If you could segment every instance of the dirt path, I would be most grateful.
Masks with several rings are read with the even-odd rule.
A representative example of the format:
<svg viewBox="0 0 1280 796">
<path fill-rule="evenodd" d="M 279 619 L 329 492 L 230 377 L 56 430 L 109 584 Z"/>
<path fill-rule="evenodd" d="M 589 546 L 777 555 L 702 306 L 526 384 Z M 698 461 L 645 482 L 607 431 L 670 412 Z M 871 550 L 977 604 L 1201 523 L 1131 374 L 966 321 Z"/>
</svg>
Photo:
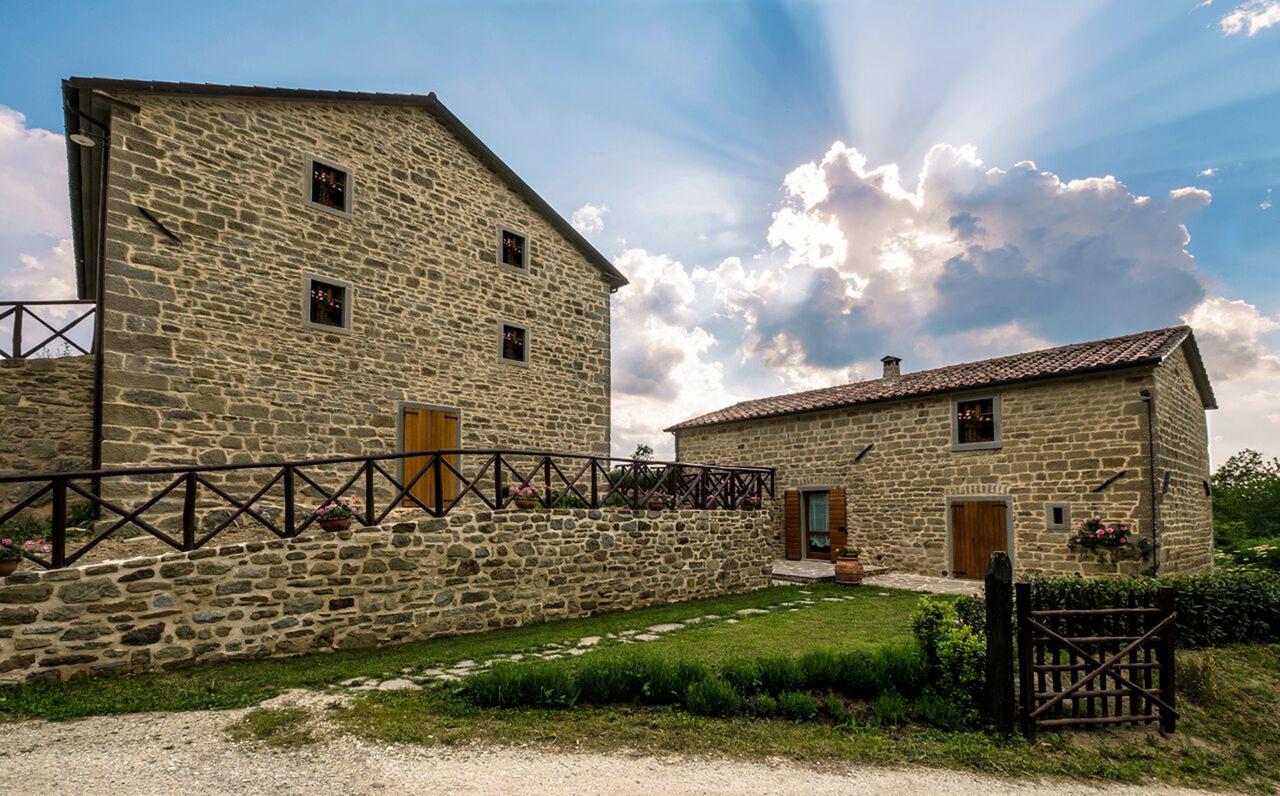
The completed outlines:
<svg viewBox="0 0 1280 796">
<path fill-rule="evenodd" d="M 1059 782 L 1012 781 L 957 772 L 928 769 L 851 768 L 836 772 L 822 772 L 790 764 L 762 765 L 719 760 L 662 759 L 621 755 L 547 753 L 524 749 L 450 749 L 375 744 L 345 737 L 285 752 L 230 740 L 223 728 L 247 712 L 241 710 L 146 714 L 95 718 L 69 723 L 28 722 L 0 726 L 0 794 L 185 794 L 309 794 L 600 794 L 821 794 L 875 793 L 920 795 L 936 793 L 1027 794 L 1187 794 L 1195 792 L 1148 786 L 1094 788 Z"/>
</svg>

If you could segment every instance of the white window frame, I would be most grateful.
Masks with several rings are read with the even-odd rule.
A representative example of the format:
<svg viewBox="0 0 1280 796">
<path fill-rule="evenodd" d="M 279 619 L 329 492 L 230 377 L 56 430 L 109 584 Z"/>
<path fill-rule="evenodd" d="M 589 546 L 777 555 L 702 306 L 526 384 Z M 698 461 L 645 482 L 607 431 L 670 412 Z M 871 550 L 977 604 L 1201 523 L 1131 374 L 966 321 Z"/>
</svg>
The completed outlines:
<svg viewBox="0 0 1280 796">
<path fill-rule="evenodd" d="M 308 206 L 334 216 L 347 219 L 351 218 L 355 199 L 355 173 L 350 167 L 335 159 L 317 155 L 308 154 L 304 160 L 302 187 L 304 203 Z M 312 199 L 312 180 L 315 163 L 344 172 L 346 176 L 346 187 L 345 191 L 346 203 L 346 210 L 339 210 L 317 202 Z"/>
<path fill-rule="evenodd" d="M 532 238 L 528 233 L 509 225 L 501 224 L 498 228 L 496 243 L 495 262 L 500 266 L 508 271 L 527 275 L 529 271 Z M 503 239 L 506 234 L 516 235 L 523 239 L 524 243 L 521 266 L 513 266 L 503 261 Z"/>
<path fill-rule="evenodd" d="M 509 365 L 528 368 L 532 345 L 532 335 L 528 325 L 510 320 L 499 320 L 497 328 L 497 354 L 499 362 Z M 504 336 L 506 326 L 521 329 L 524 333 L 524 359 L 519 361 L 504 357 Z"/>
<path fill-rule="evenodd" d="M 352 330 L 353 307 L 355 297 L 353 285 L 349 281 L 314 273 L 307 273 L 302 276 L 301 285 L 301 318 L 305 328 L 318 331 L 342 334 L 350 334 Z M 345 298 L 343 306 L 343 326 L 336 326 L 313 322 L 310 317 L 312 281 L 318 281 L 343 288 L 345 292 Z"/>
<path fill-rule="evenodd" d="M 989 450 L 1002 448 L 1002 437 L 1003 427 L 1001 397 L 997 394 L 986 393 L 960 396 L 952 398 L 949 405 L 951 433 L 951 447 L 953 451 Z M 993 419 L 993 437 L 991 441 L 964 443 L 959 442 L 959 423 L 957 415 L 959 403 L 976 401 L 990 399 L 992 403 Z"/>
</svg>

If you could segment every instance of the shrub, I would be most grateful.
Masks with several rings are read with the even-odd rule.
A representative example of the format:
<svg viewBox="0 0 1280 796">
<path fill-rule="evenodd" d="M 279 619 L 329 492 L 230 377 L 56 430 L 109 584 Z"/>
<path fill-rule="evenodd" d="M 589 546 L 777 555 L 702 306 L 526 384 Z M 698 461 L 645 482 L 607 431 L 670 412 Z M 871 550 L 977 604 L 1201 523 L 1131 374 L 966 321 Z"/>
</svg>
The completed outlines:
<svg viewBox="0 0 1280 796">
<path fill-rule="evenodd" d="M 636 663 L 641 695 L 645 701 L 651 704 L 675 704 L 680 702 L 693 682 L 712 677 L 710 669 L 704 664 L 696 662 L 682 661 L 669 662 L 658 658 L 640 658 Z"/>
<path fill-rule="evenodd" d="M 962 729 L 966 724 L 966 717 L 961 709 L 954 703 L 935 694 L 928 694 L 917 702 L 916 707 L 922 721 L 931 726 L 944 731 L 952 731 Z"/>
<path fill-rule="evenodd" d="M 806 687 L 811 690 L 831 690 L 840 684 L 842 676 L 843 662 L 840 655 L 831 649 L 819 649 L 804 654 L 800 659 L 799 663 L 803 673 Z"/>
<path fill-rule="evenodd" d="M 482 707 L 512 707 L 529 706 L 552 707 L 569 707 L 576 703 L 578 696 L 577 686 L 570 672 L 565 667 L 536 663 L 502 664 L 469 677 L 463 682 L 462 691 L 469 700 Z"/>
<path fill-rule="evenodd" d="M 961 595 L 956 598 L 953 603 L 960 621 L 976 632 L 985 633 L 986 611 L 985 599 L 972 595 Z"/>
<path fill-rule="evenodd" d="M 626 702 L 636 699 L 641 694 L 641 684 L 635 669 L 634 662 L 626 659 L 605 659 L 586 660 L 576 671 L 575 680 L 578 687 L 580 701 L 591 704 L 606 704 Z"/>
<path fill-rule="evenodd" d="M 884 690 L 887 684 L 886 658 L 876 649 L 855 648 L 844 653 L 841 657 L 840 689 L 848 696 L 859 698 L 873 698 Z"/>
<path fill-rule="evenodd" d="M 739 695 L 748 696 L 758 693 L 763 688 L 759 666 L 756 661 L 738 658 L 725 661 L 720 667 L 720 676 L 728 682 Z"/>
<path fill-rule="evenodd" d="M 1182 654 L 1177 657 L 1177 680 L 1178 690 L 1182 691 L 1192 702 L 1202 705 L 1208 705 L 1216 701 L 1218 692 L 1219 667 L 1216 657 L 1210 652 L 1203 652 L 1196 654 Z"/>
<path fill-rule="evenodd" d="M 878 653 L 883 660 L 885 688 L 894 690 L 906 696 L 914 696 L 920 694 L 927 685 L 928 672 L 924 657 L 915 645 L 900 645 L 879 649 Z"/>
<path fill-rule="evenodd" d="M 747 713 L 755 716 L 765 718 L 775 716 L 778 712 L 778 701 L 770 695 L 761 693 L 753 696 L 746 700 L 743 706 Z"/>
<path fill-rule="evenodd" d="M 730 684 L 720 678 L 708 677 L 690 684 L 685 693 L 684 707 L 691 712 L 700 715 L 719 717 L 725 717 L 737 712 L 740 702 L 738 694 Z"/>
<path fill-rule="evenodd" d="M 925 597 L 918 605 L 912 617 L 913 629 L 927 664 L 929 691 L 936 697 L 951 703 L 966 721 L 976 720 L 984 697 L 986 649 L 985 636 L 961 620 L 954 602 Z"/>
<path fill-rule="evenodd" d="M 899 694 L 892 692 L 886 692 L 875 699 L 872 704 L 873 714 L 875 721 L 882 726 L 898 726 L 905 721 L 907 714 L 907 707 L 906 700 Z"/>
<path fill-rule="evenodd" d="M 1177 644 L 1185 648 L 1220 646 L 1239 643 L 1273 643 L 1280 640 L 1280 573 L 1261 571 L 1225 571 L 1204 574 L 1151 577 L 1119 577 L 1086 579 L 1076 576 L 1041 577 L 1030 579 L 1032 607 L 1036 609 L 1105 607 L 1128 604 L 1131 597 L 1138 605 L 1155 605 L 1158 586 L 1167 585 L 1173 588 L 1178 615 Z M 1106 630 L 1124 630 L 1123 619 L 1117 618 L 1115 627 Z"/>
<path fill-rule="evenodd" d="M 803 688 L 805 683 L 804 673 L 798 661 L 794 658 L 786 656 L 769 656 L 758 659 L 757 664 L 760 675 L 762 688 L 771 695 L 777 695 L 789 691 L 797 691 Z"/>
<path fill-rule="evenodd" d="M 818 715 L 818 706 L 814 699 L 807 694 L 796 691 L 788 691 L 780 694 L 778 698 L 778 708 L 781 715 L 795 721 L 811 721 Z"/>
<path fill-rule="evenodd" d="M 829 692 L 824 699 L 821 706 L 821 712 L 833 723 L 839 726 L 852 723 L 853 715 L 849 708 L 841 697 L 835 693 Z"/>
</svg>

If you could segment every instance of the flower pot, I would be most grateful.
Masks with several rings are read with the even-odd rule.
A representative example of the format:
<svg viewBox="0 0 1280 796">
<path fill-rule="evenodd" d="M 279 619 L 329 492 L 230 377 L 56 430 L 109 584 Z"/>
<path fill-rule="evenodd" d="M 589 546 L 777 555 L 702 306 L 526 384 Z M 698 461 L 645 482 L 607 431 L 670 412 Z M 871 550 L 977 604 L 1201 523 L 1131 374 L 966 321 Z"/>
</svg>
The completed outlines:
<svg viewBox="0 0 1280 796">
<path fill-rule="evenodd" d="M 22 559 L 17 558 L 8 558 L 4 559 L 0 559 L 0 577 L 5 577 L 13 573 L 17 568 Z"/>
<path fill-rule="evenodd" d="M 659 511 L 665 510 L 668 508 L 664 500 L 656 499 L 650 499 L 648 503 L 648 507 L 650 510 Z"/>
<path fill-rule="evenodd" d="M 347 530 L 351 524 L 351 518 L 344 518 L 322 519 L 318 521 L 321 527 L 328 532 L 337 532 Z"/>
<path fill-rule="evenodd" d="M 857 555 L 844 555 L 836 559 L 835 566 L 835 582 L 844 585 L 857 585 L 862 582 L 864 575 L 864 569 Z"/>
<path fill-rule="evenodd" d="M 539 501 L 535 498 L 521 498 L 517 497 L 514 501 L 516 506 L 521 509 L 533 509 L 538 507 Z"/>
</svg>

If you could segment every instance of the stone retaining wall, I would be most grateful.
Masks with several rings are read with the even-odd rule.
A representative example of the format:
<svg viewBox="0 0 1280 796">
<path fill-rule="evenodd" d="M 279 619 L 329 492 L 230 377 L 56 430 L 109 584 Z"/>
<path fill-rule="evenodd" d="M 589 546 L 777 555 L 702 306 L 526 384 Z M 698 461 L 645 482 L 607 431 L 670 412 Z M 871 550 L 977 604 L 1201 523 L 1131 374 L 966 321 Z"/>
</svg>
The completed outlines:
<svg viewBox="0 0 1280 796">
<path fill-rule="evenodd" d="M 387 644 L 508 627 L 763 588 L 768 584 L 771 561 L 770 534 L 764 512 L 698 511 L 606 510 L 507 511 L 452 515 L 446 518 L 106 563 L 56 571 L 19 572 L 0 582 L 0 683 L 62 678 L 113 671 L 139 671 L 198 663 Z"/>
</svg>

